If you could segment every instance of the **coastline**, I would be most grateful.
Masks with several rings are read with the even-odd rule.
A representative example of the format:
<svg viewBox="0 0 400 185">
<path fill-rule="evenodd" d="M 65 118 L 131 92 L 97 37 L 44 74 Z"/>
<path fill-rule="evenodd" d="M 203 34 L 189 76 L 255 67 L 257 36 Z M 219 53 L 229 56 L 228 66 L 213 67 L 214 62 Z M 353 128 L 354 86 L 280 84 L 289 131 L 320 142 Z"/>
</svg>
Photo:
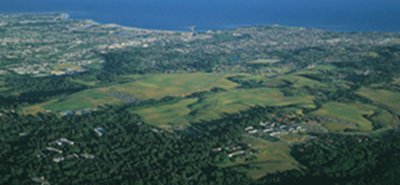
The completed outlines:
<svg viewBox="0 0 400 185">
<path fill-rule="evenodd" d="M 338 25 L 324 26 L 326 28 L 321 28 L 321 26 L 315 25 L 301 25 L 303 26 L 295 25 L 288 25 L 275 23 L 267 24 L 255 23 L 257 24 L 248 24 L 244 23 L 242 24 L 235 24 L 221 25 L 221 29 L 204 29 L 196 30 L 196 33 L 212 31 L 212 32 L 221 31 L 231 30 L 244 27 L 268 26 L 274 26 L 298 28 L 313 29 L 336 32 L 345 32 L 350 33 L 354 32 L 357 33 L 361 33 L 365 32 L 366 33 L 371 32 L 377 33 L 381 32 L 390 33 L 399 33 L 400 31 L 394 31 L 358 30 L 346 29 L 345 26 Z M 0 13 L 1 14 L 41 14 L 56 14 L 60 15 L 62 19 L 82 20 L 87 21 L 93 24 L 109 27 L 119 27 L 123 29 L 140 30 L 156 32 L 171 33 L 192 33 L 189 28 L 182 30 L 155 29 L 149 28 L 130 26 L 114 23 L 104 23 L 88 18 L 74 18 L 70 13 L 54 11 L 45 11 L 43 12 L 24 12 Z M 330 29 L 326 27 L 337 28 L 343 28 L 341 29 Z"/>
</svg>

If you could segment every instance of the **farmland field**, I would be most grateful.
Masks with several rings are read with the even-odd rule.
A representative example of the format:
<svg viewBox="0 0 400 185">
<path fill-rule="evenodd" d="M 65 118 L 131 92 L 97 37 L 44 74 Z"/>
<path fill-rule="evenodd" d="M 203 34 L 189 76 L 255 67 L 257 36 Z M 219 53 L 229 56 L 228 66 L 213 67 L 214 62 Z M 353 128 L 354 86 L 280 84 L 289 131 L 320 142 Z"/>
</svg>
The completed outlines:
<svg viewBox="0 0 400 185">
<path fill-rule="evenodd" d="M 211 95 L 209 96 L 200 103 L 195 104 L 190 108 L 197 113 L 195 121 L 200 121 L 202 120 L 207 121 L 220 118 L 222 117 L 224 113 L 233 113 L 245 110 L 255 105 L 268 106 L 279 106 L 290 105 L 295 104 L 301 106 L 314 106 L 312 96 L 296 97 L 285 97 L 283 93 L 279 89 L 267 88 L 258 88 L 254 89 L 248 89 L 244 90 L 242 89 L 229 91 Z"/>
<path fill-rule="evenodd" d="M 398 123 L 397 119 L 391 114 L 386 110 L 380 110 L 372 119 L 373 123 L 374 121 L 374 126 L 379 127 L 377 128 L 384 127 L 395 127 Z"/>
<path fill-rule="evenodd" d="M 89 90 L 90 91 L 85 91 L 73 94 L 60 100 L 59 102 L 53 103 L 47 103 L 45 107 L 46 109 L 54 111 L 61 111 L 68 110 L 73 111 L 82 109 L 86 108 L 90 108 L 94 107 L 101 106 L 108 104 L 114 104 L 123 103 L 122 101 L 115 97 L 111 95 L 105 93 L 101 93 Z"/>
<path fill-rule="evenodd" d="M 296 88 L 305 87 L 305 86 L 309 86 L 313 87 L 314 86 L 327 87 L 327 85 L 318 81 L 303 77 L 298 75 L 305 74 L 309 73 L 311 72 L 308 72 L 304 73 L 295 73 L 287 75 L 282 75 L 270 80 L 277 80 L 275 79 L 284 80 L 290 82 L 294 85 L 291 85 Z"/>
<path fill-rule="evenodd" d="M 344 131 L 346 129 L 355 129 L 357 128 L 353 126 L 340 123 L 332 122 L 323 122 L 319 124 L 323 125 L 322 126 L 330 131 Z"/>
<path fill-rule="evenodd" d="M 50 105 L 46 105 L 45 108 L 54 111 L 59 111 L 74 110 L 78 110 L 88 108 L 90 108 L 95 107 L 92 104 L 80 102 L 73 101 L 69 101 L 67 102 L 58 102 Z"/>
<path fill-rule="evenodd" d="M 133 82 L 124 84 L 101 88 L 96 89 L 93 91 L 106 93 L 114 91 L 123 92 L 131 95 L 139 99 L 143 99 L 160 98 L 164 96 L 171 95 L 177 95 L 184 94 L 188 92 L 197 91 L 201 90 L 211 83 L 218 78 L 220 74 L 216 73 L 187 73 L 183 74 L 158 75 L 147 78 Z M 226 80 L 218 81 L 217 79 L 217 86 L 219 83 L 221 88 L 226 87 L 227 85 L 231 86 L 231 83 Z"/>
<path fill-rule="evenodd" d="M 361 88 L 357 93 L 361 95 L 384 104 L 396 111 L 398 113 L 400 113 L 400 93 L 398 92 L 393 92 L 385 90 L 379 90 L 367 88 Z"/>
<path fill-rule="evenodd" d="M 133 112 L 138 114 L 142 116 L 147 124 L 149 124 L 160 127 L 160 128 L 167 129 L 171 128 L 171 126 L 180 126 L 184 127 L 189 125 L 189 123 L 185 116 L 190 113 L 190 109 L 187 106 L 197 101 L 197 97 L 193 99 L 186 99 L 182 100 L 177 103 L 170 105 L 166 105 L 154 107 L 138 110 Z"/>
<path fill-rule="evenodd" d="M 363 117 L 363 115 L 372 115 L 376 107 L 369 105 L 358 103 L 343 103 L 333 102 L 329 102 L 324 104 L 321 108 L 309 114 L 313 116 L 326 117 L 331 118 L 348 122 L 357 124 L 360 130 L 369 131 L 373 129 L 372 122 Z M 342 129 L 343 126 L 333 127 L 334 125 L 331 124 L 327 127 L 333 130 Z"/>
</svg>

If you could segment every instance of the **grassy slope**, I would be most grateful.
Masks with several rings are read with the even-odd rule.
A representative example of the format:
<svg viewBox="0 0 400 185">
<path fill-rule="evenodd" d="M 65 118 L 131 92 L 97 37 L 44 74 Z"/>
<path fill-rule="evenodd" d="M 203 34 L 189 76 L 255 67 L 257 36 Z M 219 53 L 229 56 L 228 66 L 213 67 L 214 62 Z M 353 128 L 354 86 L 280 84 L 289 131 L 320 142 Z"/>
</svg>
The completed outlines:
<svg viewBox="0 0 400 185">
<path fill-rule="evenodd" d="M 95 107 L 91 104 L 82 102 L 74 101 L 70 101 L 66 102 L 59 102 L 49 105 L 45 106 L 45 108 L 54 111 L 58 111 L 75 110 L 79 110 L 81 109 Z"/>
<path fill-rule="evenodd" d="M 252 139 L 247 138 L 243 141 L 252 145 L 251 148 L 259 151 L 259 152 L 252 154 L 258 158 L 254 161 L 245 161 L 245 158 L 239 158 L 234 162 L 229 161 L 229 162 L 222 164 L 218 164 L 218 166 L 223 167 L 227 167 L 235 169 L 235 170 L 244 172 L 251 177 L 255 179 L 261 178 L 267 174 L 271 174 L 279 171 L 283 171 L 295 169 L 299 169 L 299 164 L 290 154 L 290 145 L 284 142 L 273 142 L 263 141 Z M 247 164 L 249 168 L 245 167 Z"/>
<path fill-rule="evenodd" d="M 248 109 L 251 106 L 258 105 L 267 106 L 280 106 L 294 104 L 301 104 L 305 106 L 314 106 L 312 96 L 296 97 L 285 97 L 282 92 L 277 89 L 267 88 L 259 88 L 255 89 L 245 89 L 233 90 L 216 94 L 211 95 L 201 102 L 191 106 L 192 110 L 198 111 L 196 117 L 193 121 L 198 121 L 205 120 L 207 121 L 220 118 L 225 113 L 233 113 Z"/>
<path fill-rule="evenodd" d="M 393 109 L 398 113 L 400 113 L 400 93 L 398 92 L 393 92 L 385 90 L 378 90 L 367 88 L 361 88 L 357 93 L 361 95 L 384 104 Z"/>
<path fill-rule="evenodd" d="M 172 126 L 185 126 L 189 125 L 189 123 L 187 119 L 185 119 L 185 115 L 189 114 L 190 110 L 187 106 L 197 101 L 197 97 L 193 99 L 186 99 L 182 100 L 177 103 L 170 105 L 166 105 L 155 107 L 148 108 L 135 111 L 133 112 L 142 116 L 143 117 L 145 122 L 149 124 L 163 128 L 169 128 Z"/>
<path fill-rule="evenodd" d="M 373 114 L 376 107 L 369 105 L 358 103 L 343 103 L 333 102 L 329 102 L 324 104 L 321 108 L 309 114 L 313 116 L 326 117 L 341 120 L 349 122 L 358 124 L 360 130 L 369 131 L 373 129 L 371 122 L 361 115 L 369 115 Z M 328 125 L 327 129 L 335 130 L 337 129 L 341 129 L 344 126 L 341 124 L 336 124 L 341 128 L 337 128 L 333 127 L 335 125 Z"/>
<path fill-rule="evenodd" d="M 184 74 L 179 74 L 157 75 L 152 77 L 137 81 L 129 83 L 102 88 L 97 89 L 94 91 L 101 92 L 106 92 L 117 91 L 126 93 L 140 99 L 161 98 L 162 96 L 184 94 L 191 91 L 195 91 L 200 90 L 209 83 L 218 78 L 220 74 L 216 73 L 188 73 Z M 223 87 L 225 85 L 220 85 Z"/>
</svg>

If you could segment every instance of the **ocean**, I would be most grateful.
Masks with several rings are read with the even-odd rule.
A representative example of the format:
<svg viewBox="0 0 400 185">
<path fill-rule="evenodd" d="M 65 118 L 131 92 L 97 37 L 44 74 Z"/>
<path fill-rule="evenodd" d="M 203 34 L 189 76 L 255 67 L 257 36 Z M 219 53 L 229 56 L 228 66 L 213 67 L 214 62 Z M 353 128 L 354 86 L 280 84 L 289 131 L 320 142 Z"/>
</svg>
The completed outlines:
<svg viewBox="0 0 400 185">
<path fill-rule="evenodd" d="M 0 13 L 51 13 L 56 12 L 69 14 L 70 18 L 81 19 L 91 19 L 99 23 L 113 23 L 126 26 L 150 29 L 182 31 L 189 31 L 186 27 L 196 25 L 196 31 L 219 30 L 231 29 L 242 26 L 265 25 L 271 25 L 275 24 L 287 26 L 308 27 L 330 30 L 351 32 L 356 31 L 379 31 L 400 32 L 400 0 L 0 0 Z"/>
</svg>

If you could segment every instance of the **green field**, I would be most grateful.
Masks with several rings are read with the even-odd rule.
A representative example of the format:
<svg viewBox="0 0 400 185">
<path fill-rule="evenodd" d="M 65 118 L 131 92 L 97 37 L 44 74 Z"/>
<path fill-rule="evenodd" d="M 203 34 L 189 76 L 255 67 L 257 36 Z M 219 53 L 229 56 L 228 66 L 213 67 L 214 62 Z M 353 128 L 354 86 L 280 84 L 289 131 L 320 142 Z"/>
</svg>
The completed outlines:
<svg viewBox="0 0 400 185">
<path fill-rule="evenodd" d="M 384 104 L 394 110 L 398 113 L 400 113 L 400 93 L 398 92 L 393 92 L 385 90 L 379 90 L 367 88 L 362 88 L 356 92 L 361 95 L 369 98 L 373 100 Z"/>
<path fill-rule="evenodd" d="M 254 89 L 238 89 L 211 95 L 205 98 L 202 102 L 192 105 L 191 108 L 196 113 L 195 117 L 193 121 L 197 122 L 202 120 L 207 121 L 220 118 L 222 117 L 224 113 L 235 113 L 240 111 L 245 110 L 255 105 L 268 106 L 282 106 L 286 105 L 297 104 L 302 107 L 305 106 L 309 107 L 310 106 L 314 107 L 313 98 L 312 96 L 296 97 L 285 97 L 283 93 L 279 89 L 267 88 L 258 88 Z"/>
<path fill-rule="evenodd" d="M 327 87 L 327 85 L 318 81 L 303 77 L 298 75 L 304 74 L 315 73 L 315 72 L 308 71 L 306 72 L 300 72 L 286 75 L 282 75 L 275 78 L 270 79 L 276 81 L 277 79 L 282 80 L 284 80 L 292 83 L 292 87 L 297 88 L 299 88 L 307 86 L 313 87 L 316 86 L 323 87 Z"/>
<path fill-rule="evenodd" d="M 133 82 L 124 84 L 101 88 L 96 89 L 93 91 L 106 93 L 114 91 L 123 92 L 131 95 L 139 99 L 143 99 L 160 98 L 164 96 L 171 95 L 179 95 L 202 90 L 207 90 L 207 88 L 216 87 L 226 88 L 226 87 L 230 88 L 235 86 L 235 84 L 223 78 L 221 78 L 221 74 L 215 73 L 186 73 L 182 74 L 178 74 L 158 75 L 147 78 Z"/>
<path fill-rule="evenodd" d="M 319 66 L 315 66 L 315 67 L 311 69 L 314 70 L 326 70 L 327 71 L 337 69 L 335 66 L 331 65 L 317 65 Z"/>
<path fill-rule="evenodd" d="M 138 114 L 143 117 L 145 122 L 152 125 L 165 129 L 171 129 L 172 126 L 179 126 L 183 127 L 189 125 L 189 121 L 185 118 L 190 112 L 191 111 L 188 107 L 188 105 L 195 103 L 197 101 L 197 97 L 193 99 L 186 99 L 182 100 L 177 103 L 170 105 L 166 105 L 148 108 L 134 111 L 133 112 Z"/>
<path fill-rule="evenodd" d="M 363 115 L 372 115 L 376 107 L 369 105 L 358 103 L 360 102 L 354 103 L 343 103 L 333 102 L 329 102 L 324 104 L 321 108 L 315 111 L 310 113 L 311 116 L 324 117 L 345 121 L 352 123 L 358 124 L 360 130 L 365 131 L 369 131 L 373 130 L 372 122 L 363 117 Z M 334 125 L 330 124 L 327 129 L 336 130 L 343 129 L 343 124 L 336 124 Z"/>
<path fill-rule="evenodd" d="M 70 101 L 66 102 L 58 102 L 50 105 L 46 105 L 45 108 L 54 111 L 58 111 L 75 110 L 79 110 L 87 108 L 90 108 L 95 107 L 92 104 L 80 102 Z"/>
<path fill-rule="evenodd" d="M 93 99 L 99 99 L 104 98 L 109 96 L 109 94 L 100 93 L 96 92 L 88 92 L 84 94 L 84 95 Z"/>
<path fill-rule="evenodd" d="M 41 106 L 43 106 L 47 109 L 53 111 L 58 111 L 69 110 L 73 111 L 82 109 L 87 108 L 102 106 L 106 104 L 114 104 L 123 103 L 122 101 L 115 97 L 111 95 L 105 93 L 101 93 L 90 90 L 76 93 L 64 98 L 59 102 L 50 101 L 48 102 Z"/>
<path fill-rule="evenodd" d="M 267 174 L 270 174 L 278 172 L 282 172 L 288 170 L 293 170 L 299 168 L 299 164 L 290 154 L 290 145 L 284 142 L 275 142 L 263 141 L 247 138 L 243 142 L 251 144 L 251 148 L 259 151 L 259 152 L 252 154 L 258 158 L 254 161 L 245 161 L 245 158 L 237 158 L 235 162 L 230 161 L 222 164 L 218 164 L 219 167 L 231 168 L 238 171 L 246 173 L 249 176 L 255 179 L 261 178 Z"/>
<path fill-rule="evenodd" d="M 333 122 L 321 122 L 320 124 L 325 128 L 330 131 L 344 131 L 346 129 L 357 129 L 356 127 L 344 124 Z"/>
<path fill-rule="evenodd" d="M 373 121 L 375 126 L 378 127 L 393 127 L 397 126 L 398 122 L 396 118 L 386 110 L 380 110 L 373 118 L 372 116 L 372 121 Z"/>
</svg>

